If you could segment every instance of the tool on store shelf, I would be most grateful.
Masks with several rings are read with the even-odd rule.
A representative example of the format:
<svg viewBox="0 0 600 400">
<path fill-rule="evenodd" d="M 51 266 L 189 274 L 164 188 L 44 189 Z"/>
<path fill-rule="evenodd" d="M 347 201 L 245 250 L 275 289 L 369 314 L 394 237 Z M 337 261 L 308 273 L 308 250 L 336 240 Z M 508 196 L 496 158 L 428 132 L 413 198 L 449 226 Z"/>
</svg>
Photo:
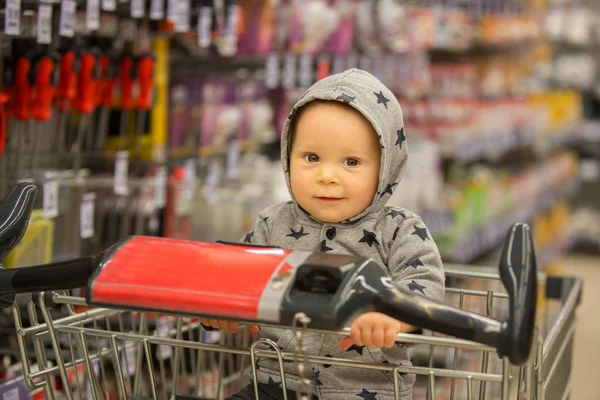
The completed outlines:
<svg viewBox="0 0 600 400">
<path fill-rule="evenodd" d="M 134 56 L 130 51 L 126 51 L 121 55 L 120 64 L 119 81 L 120 91 L 121 122 L 119 136 L 119 149 L 122 150 L 127 147 L 127 139 L 129 131 L 129 121 L 131 110 L 134 105 L 134 95 L 133 91 L 137 78 L 137 64 Z"/>
<path fill-rule="evenodd" d="M 447 306 L 392 286 L 386 268 L 361 257 L 294 251 L 279 248 L 222 242 L 204 243 L 140 236 L 123 239 L 107 250 L 95 255 L 63 262 L 9 270 L 0 269 L 0 296 L 9 296 L 28 292 L 73 289 L 86 286 L 87 300 L 90 305 L 156 310 L 165 309 L 178 313 L 238 319 L 246 322 L 279 324 L 292 327 L 301 312 L 310 320 L 310 329 L 340 330 L 357 311 L 373 309 L 413 325 L 494 347 L 514 364 L 521 365 L 529 359 L 534 333 L 537 292 L 537 271 L 530 229 L 526 224 L 515 224 L 507 234 L 499 267 L 501 279 L 508 293 L 510 313 L 506 322 Z M 35 193 L 34 185 L 21 184 L 14 187 L 0 206 L 0 212 L 11 229 L 0 237 L 3 246 L 0 255 L 9 253 L 26 231 Z M 241 301 L 237 295 L 241 289 L 238 285 L 243 285 L 247 296 Z M 233 281 L 228 279 L 233 273 L 240 278 Z M 272 301 L 260 301 L 268 293 Z M 185 293 L 180 298 L 172 293 Z"/>
<path fill-rule="evenodd" d="M 15 136 L 17 136 L 17 150 L 16 155 L 15 170 L 17 174 L 22 174 L 22 167 L 26 151 L 26 147 L 30 139 L 28 136 L 29 130 L 27 124 L 31 119 L 30 110 L 31 92 L 30 73 L 33 54 L 29 52 L 18 56 L 15 62 L 15 74 L 14 105 L 14 116 L 18 122 L 15 126 Z"/>
<path fill-rule="evenodd" d="M 74 168 L 79 169 L 81 162 L 81 154 L 84 140 L 89 129 L 91 129 L 91 117 L 96 105 L 97 87 L 100 76 L 100 62 L 97 48 L 89 48 L 84 50 L 81 56 L 81 65 L 78 77 L 78 82 L 77 95 L 75 104 L 76 108 L 79 113 L 79 119 L 75 143 L 72 150 L 75 154 Z"/>
<path fill-rule="evenodd" d="M 53 105 L 58 77 L 58 70 L 57 65 L 59 61 L 59 55 L 47 50 L 34 59 L 30 73 L 32 85 L 32 105 L 31 114 L 32 120 L 35 120 L 35 130 L 32 138 L 33 144 L 33 150 L 31 164 L 31 171 L 36 171 L 38 164 L 39 154 L 42 141 L 51 142 L 43 139 L 43 135 L 47 135 L 46 131 L 50 131 L 49 123 L 53 113 Z"/>
<path fill-rule="evenodd" d="M 56 97 L 59 111 L 58 124 L 55 142 L 55 149 L 60 157 L 64 156 L 67 149 L 68 132 L 67 132 L 70 114 L 73 105 L 77 94 L 77 90 L 78 78 L 80 70 L 80 58 L 74 42 L 70 41 L 60 49 L 61 57 L 59 68 L 59 79 Z"/>
<path fill-rule="evenodd" d="M 5 194 L 7 189 L 8 173 L 7 135 L 7 131 L 9 123 L 8 120 L 11 116 L 12 112 L 10 109 L 12 103 L 10 102 L 13 88 L 14 72 L 14 67 L 10 57 L 2 58 L 0 50 L 0 62 L 2 62 L 0 78 L 0 193 Z"/>
<path fill-rule="evenodd" d="M 112 52 L 106 50 L 101 57 L 101 78 L 99 82 L 98 95 L 98 104 L 100 108 L 100 113 L 93 148 L 98 151 L 103 150 L 107 134 L 110 111 L 112 107 L 115 90 L 117 85 L 118 67 L 117 60 Z"/>
<path fill-rule="evenodd" d="M 139 90 L 139 96 L 137 100 L 138 116 L 136 127 L 136 134 L 134 154 L 139 155 L 141 150 L 141 144 L 142 136 L 146 131 L 146 122 L 148 115 L 148 113 L 152 105 L 153 97 L 154 62 L 155 62 L 153 55 L 149 53 L 146 53 L 139 56 L 137 60 L 137 70 Z"/>
</svg>

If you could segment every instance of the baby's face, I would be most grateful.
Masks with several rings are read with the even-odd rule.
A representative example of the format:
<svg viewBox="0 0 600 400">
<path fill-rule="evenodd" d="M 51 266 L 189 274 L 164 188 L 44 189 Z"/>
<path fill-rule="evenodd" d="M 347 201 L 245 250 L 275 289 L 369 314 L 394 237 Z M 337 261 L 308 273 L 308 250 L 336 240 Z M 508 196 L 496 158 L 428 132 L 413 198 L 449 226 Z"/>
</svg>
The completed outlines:
<svg viewBox="0 0 600 400">
<path fill-rule="evenodd" d="M 381 154 L 381 148 L 375 131 L 370 123 L 357 111 L 341 103 L 327 102 L 320 102 L 315 104 L 311 103 L 303 110 L 297 122 L 290 155 L 290 178 L 293 195 L 300 206 L 316 218 L 324 222 L 337 223 L 353 217 L 364 211 L 372 202 L 378 186 Z"/>
</svg>

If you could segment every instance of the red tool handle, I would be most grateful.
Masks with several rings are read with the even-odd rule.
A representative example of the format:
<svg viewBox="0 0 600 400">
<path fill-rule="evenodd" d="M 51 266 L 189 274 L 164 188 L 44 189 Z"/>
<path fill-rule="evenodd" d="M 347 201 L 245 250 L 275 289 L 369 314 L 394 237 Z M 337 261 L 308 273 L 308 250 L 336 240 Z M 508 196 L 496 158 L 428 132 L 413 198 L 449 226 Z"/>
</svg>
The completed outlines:
<svg viewBox="0 0 600 400">
<path fill-rule="evenodd" d="M 120 76 L 121 98 L 121 105 L 122 109 L 129 109 L 133 107 L 133 97 L 134 71 L 134 67 L 135 67 L 133 58 L 129 56 L 126 56 L 122 58 L 120 66 Z"/>
<path fill-rule="evenodd" d="M 149 110 L 152 104 L 153 82 L 154 62 L 154 58 L 150 55 L 144 55 L 139 58 L 138 65 L 138 75 L 139 89 L 138 108 L 141 110 Z"/>
<path fill-rule="evenodd" d="M 88 52 L 81 57 L 81 65 L 78 80 L 78 87 L 76 105 L 77 110 L 82 114 L 90 114 L 94 109 L 96 104 L 95 100 L 95 96 L 97 88 L 98 78 L 98 68 L 96 55 Z"/>
<path fill-rule="evenodd" d="M 5 111 L 5 105 L 8 101 L 9 98 L 7 94 L 3 92 L 0 92 L 0 155 L 4 154 L 5 145 L 6 141 L 6 131 L 7 115 Z"/>
<path fill-rule="evenodd" d="M 99 94 L 98 103 L 99 106 L 107 107 L 107 108 L 112 106 L 113 100 L 114 90 L 116 86 L 117 82 L 116 72 L 113 63 L 112 59 L 108 55 L 104 55 L 101 59 L 101 79 L 99 85 L 98 96 Z"/>
<path fill-rule="evenodd" d="M 57 98 L 59 101 L 59 109 L 61 112 L 65 111 L 69 111 L 71 104 L 75 98 L 77 93 L 77 76 L 78 70 L 77 61 L 77 57 L 74 51 L 68 51 L 64 53 L 60 62 L 59 73 L 59 80 L 57 92 Z"/>
<path fill-rule="evenodd" d="M 14 105 L 15 75 L 15 64 L 13 60 L 7 59 L 5 62 L 2 80 L 4 88 L 2 92 L 6 99 L 5 106 L 3 107 L 5 115 L 7 120 L 13 117 L 14 111 Z"/>
<path fill-rule="evenodd" d="M 56 78 L 55 74 L 56 68 L 55 60 L 49 56 L 44 56 L 34 65 L 35 81 L 33 91 L 32 116 L 38 121 L 47 121 L 51 118 L 52 112 L 52 104 L 56 91 Z"/>
<path fill-rule="evenodd" d="M 31 61 L 26 55 L 17 59 L 15 67 L 14 114 L 15 118 L 21 121 L 26 121 L 30 118 L 31 85 L 29 79 L 29 75 L 31 67 Z"/>
</svg>

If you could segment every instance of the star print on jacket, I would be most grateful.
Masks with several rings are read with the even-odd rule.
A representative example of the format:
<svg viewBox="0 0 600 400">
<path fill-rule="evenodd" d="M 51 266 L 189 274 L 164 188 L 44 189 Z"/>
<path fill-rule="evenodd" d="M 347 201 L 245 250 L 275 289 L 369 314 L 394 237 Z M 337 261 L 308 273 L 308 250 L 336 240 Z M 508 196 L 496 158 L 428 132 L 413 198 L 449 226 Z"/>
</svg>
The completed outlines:
<svg viewBox="0 0 600 400">
<path fill-rule="evenodd" d="M 345 94 L 342 94 L 336 98 L 336 100 L 344 102 L 345 104 L 349 104 L 353 102 L 355 99 L 356 98 Z"/>
<path fill-rule="evenodd" d="M 376 95 L 377 99 L 377 104 L 382 104 L 385 106 L 386 110 L 388 109 L 387 104 L 390 100 L 386 98 L 382 91 L 378 92 L 380 93 L 374 92 L 372 92 Z"/>
<path fill-rule="evenodd" d="M 320 242 L 320 252 L 325 252 L 332 251 L 333 249 L 327 246 L 326 241 L 327 240 L 324 240 Z"/>
<path fill-rule="evenodd" d="M 269 218 L 268 216 L 266 217 L 261 217 L 262 221 L 266 223 L 267 223 L 267 222 Z"/>
<path fill-rule="evenodd" d="M 398 216 L 403 216 L 401 217 L 406 218 L 406 216 L 404 212 L 403 211 L 393 210 L 393 209 L 388 212 L 387 216 L 391 216 L 392 218 L 392 219 Z"/>
<path fill-rule="evenodd" d="M 368 230 L 363 229 L 363 236 L 359 241 L 359 243 L 366 243 L 370 248 L 375 242 L 378 246 L 380 244 L 379 243 L 374 232 L 366 231 Z"/>
<path fill-rule="evenodd" d="M 366 346 L 358 346 L 354 344 L 353 345 L 349 347 L 346 351 L 348 352 L 355 351 L 360 355 L 362 356 L 363 355 L 363 351 L 365 347 Z"/>
<path fill-rule="evenodd" d="M 402 143 L 406 141 L 406 137 L 405 135 L 404 128 L 401 128 L 401 129 L 397 131 L 397 140 L 395 144 L 396 145 L 400 147 L 398 148 L 402 148 Z"/>
<path fill-rule="evenodd" d="M 397 227 L 394 232 L 393 235 L 392 240 L 395 241 L 399 232 L 400 228 L 398 227 Z"/>
<path fill-rule="evenodd" d="M 424 265 L 419 258 L 414 260 L 407 264 L 416 269 L 420 266 L 424 266 Z"/>
<path fill-rule="evenodd" d="M 425 295 L 424 290 L 426 287 L 420 284 L 413 280 L 413 281 L 406 286 L 412 291 L 418 291 Z"/>
<path fill-rule="evenodd" d="M 377 400 L 377 392 L 374 392 L 372 393 L 367 390 L 363 388 L 361 393 L 356 394 L 357 397 L 360 397 L 366 400 Z"/>
<path fill-rule="evenodd" d="M 327 364 L 323 364 L 323 367 L 326 368 L 326 369 L 331 367 L 333 365 Z M 334 358 L 329 354 L 328 354 L 324 357 L 329 358 Z"/>
<path fill-rule="evenodd" d="M 315 382 L 316 386 L 323 386 L 323 384 L 320 380 L 319 377 L 320 379 L 320 373 L 322 372 L 318 371 L 315 374 L 316 378 L 315 376 Z"/>
<path fill-rule="evenodd" d="M 388 184 L 386 188 L 382 194 L 380 195 L 383 196 L 387 194 L 393 195 L 393 187 L 397 185 L 397 183 L 392 183 L 394 184 Z"/>
<path fill-rule="evenodd" d="M 310 234 L 308 233 L 304 233 L 304 227 L 302 226 L 299 231 L 294 231 L 294 229 L 290 227 L 291 233 L 285 236 L 289 237 L 292 237 L 297 240 L 298 240 L 304 236 L 306 236 Z"/>
<path fill-rule="evenodd" d="M 245 235 L 244 240 L 245 243 L 251 243 L 251 239 L 254 234 L 254 231 L 251 231 Z"/>
<path fill-rule="evenodd" d="M 281 382 L 274 381 L 272 377 L 269 377 L 267 386 L 273 388 L 280 388 L 282 386 L 281 383 Z"/>
<path fill-rule="evenodd" d="M 427 239 L 429 239 L 426 228 L 418 228 L 415 224 L 414 227 L 415 231 L 411 234 L 413 235 L 417 235 L 418 236 L 424 241 Z"/>
<path fill-rule="evenodd" d="M 383 138 L 381 134 L 378 134 L 379 139 L 380 143 L 380 145 L 381 149 L 385 149 L 384 145 L 383 144 Z"/>
</svg>

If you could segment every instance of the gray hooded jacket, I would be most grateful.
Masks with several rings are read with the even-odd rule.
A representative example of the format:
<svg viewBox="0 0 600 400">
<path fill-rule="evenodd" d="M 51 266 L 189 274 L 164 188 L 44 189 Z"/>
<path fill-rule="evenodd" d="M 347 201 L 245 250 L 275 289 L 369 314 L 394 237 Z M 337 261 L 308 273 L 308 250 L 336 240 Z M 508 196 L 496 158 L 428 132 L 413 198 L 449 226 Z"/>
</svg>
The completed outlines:
<svg viewBox="0 0 600 400">
<path fill-rule="evenodd" d="M 281 157 L 287 184 L 293 199 L 289 178 L 289 138 L 296 110 L 315 99 L 345 102 L 358 110 L 374 127 L 380 139 L 382 155 L 378 189 L 371 205 L 359 215 L 340 223 L 322 223 L 301 209 L 295 201 L 284 202 L 270 206 L 260 213 L 251 232 L 244 236 L 244 242 L 312 252 L 326 252 L 367 257 L 387 267 L 395 285 L 441 301 L 444 296 L 444 272 L 438 249 L 421 219 L 416 215 L 404 209 L 385 207 L 387 200 L 400 183 L 407 161 L 407 145 L 404 131 L 402 110 L 394 95 L 374 76 L 362 70 L 352 69 L 321 80 L 308 89 L 294 107 L 283 128 L 281 143 Z M 386 400 L 394 398 L 392 373 L 363 369 L 323 365 L 309 365 L 306 377 L 314 382 L 313 394 L 324 400 L 343 400 L 355 398 Z M 303 339 L 309 355 L 355 360 L 369 363 L 388 363 L 398 365 L 411 365 L 407 347 L 401 344 L 391 349 L 368 349 L 354 346 L 346 350 L 338 347 L 341 336 L 309 332 Z M 293 352 L 297 342 L 292 331 L 269 328 L 262 328 L 260 337 L 273 340 L 285 352 Z M 263 359 L 258 361 L 258 381 L 265 384 L 280 385 L 281 380 L 277 360 Z M 410 399 L 415 376 L 411 374 L 400 374 L 401 400 Z M 292 363 L 285 363 L 287 389 L 295 390 L 298 377 L 298 368 Z"/>
</svg>

